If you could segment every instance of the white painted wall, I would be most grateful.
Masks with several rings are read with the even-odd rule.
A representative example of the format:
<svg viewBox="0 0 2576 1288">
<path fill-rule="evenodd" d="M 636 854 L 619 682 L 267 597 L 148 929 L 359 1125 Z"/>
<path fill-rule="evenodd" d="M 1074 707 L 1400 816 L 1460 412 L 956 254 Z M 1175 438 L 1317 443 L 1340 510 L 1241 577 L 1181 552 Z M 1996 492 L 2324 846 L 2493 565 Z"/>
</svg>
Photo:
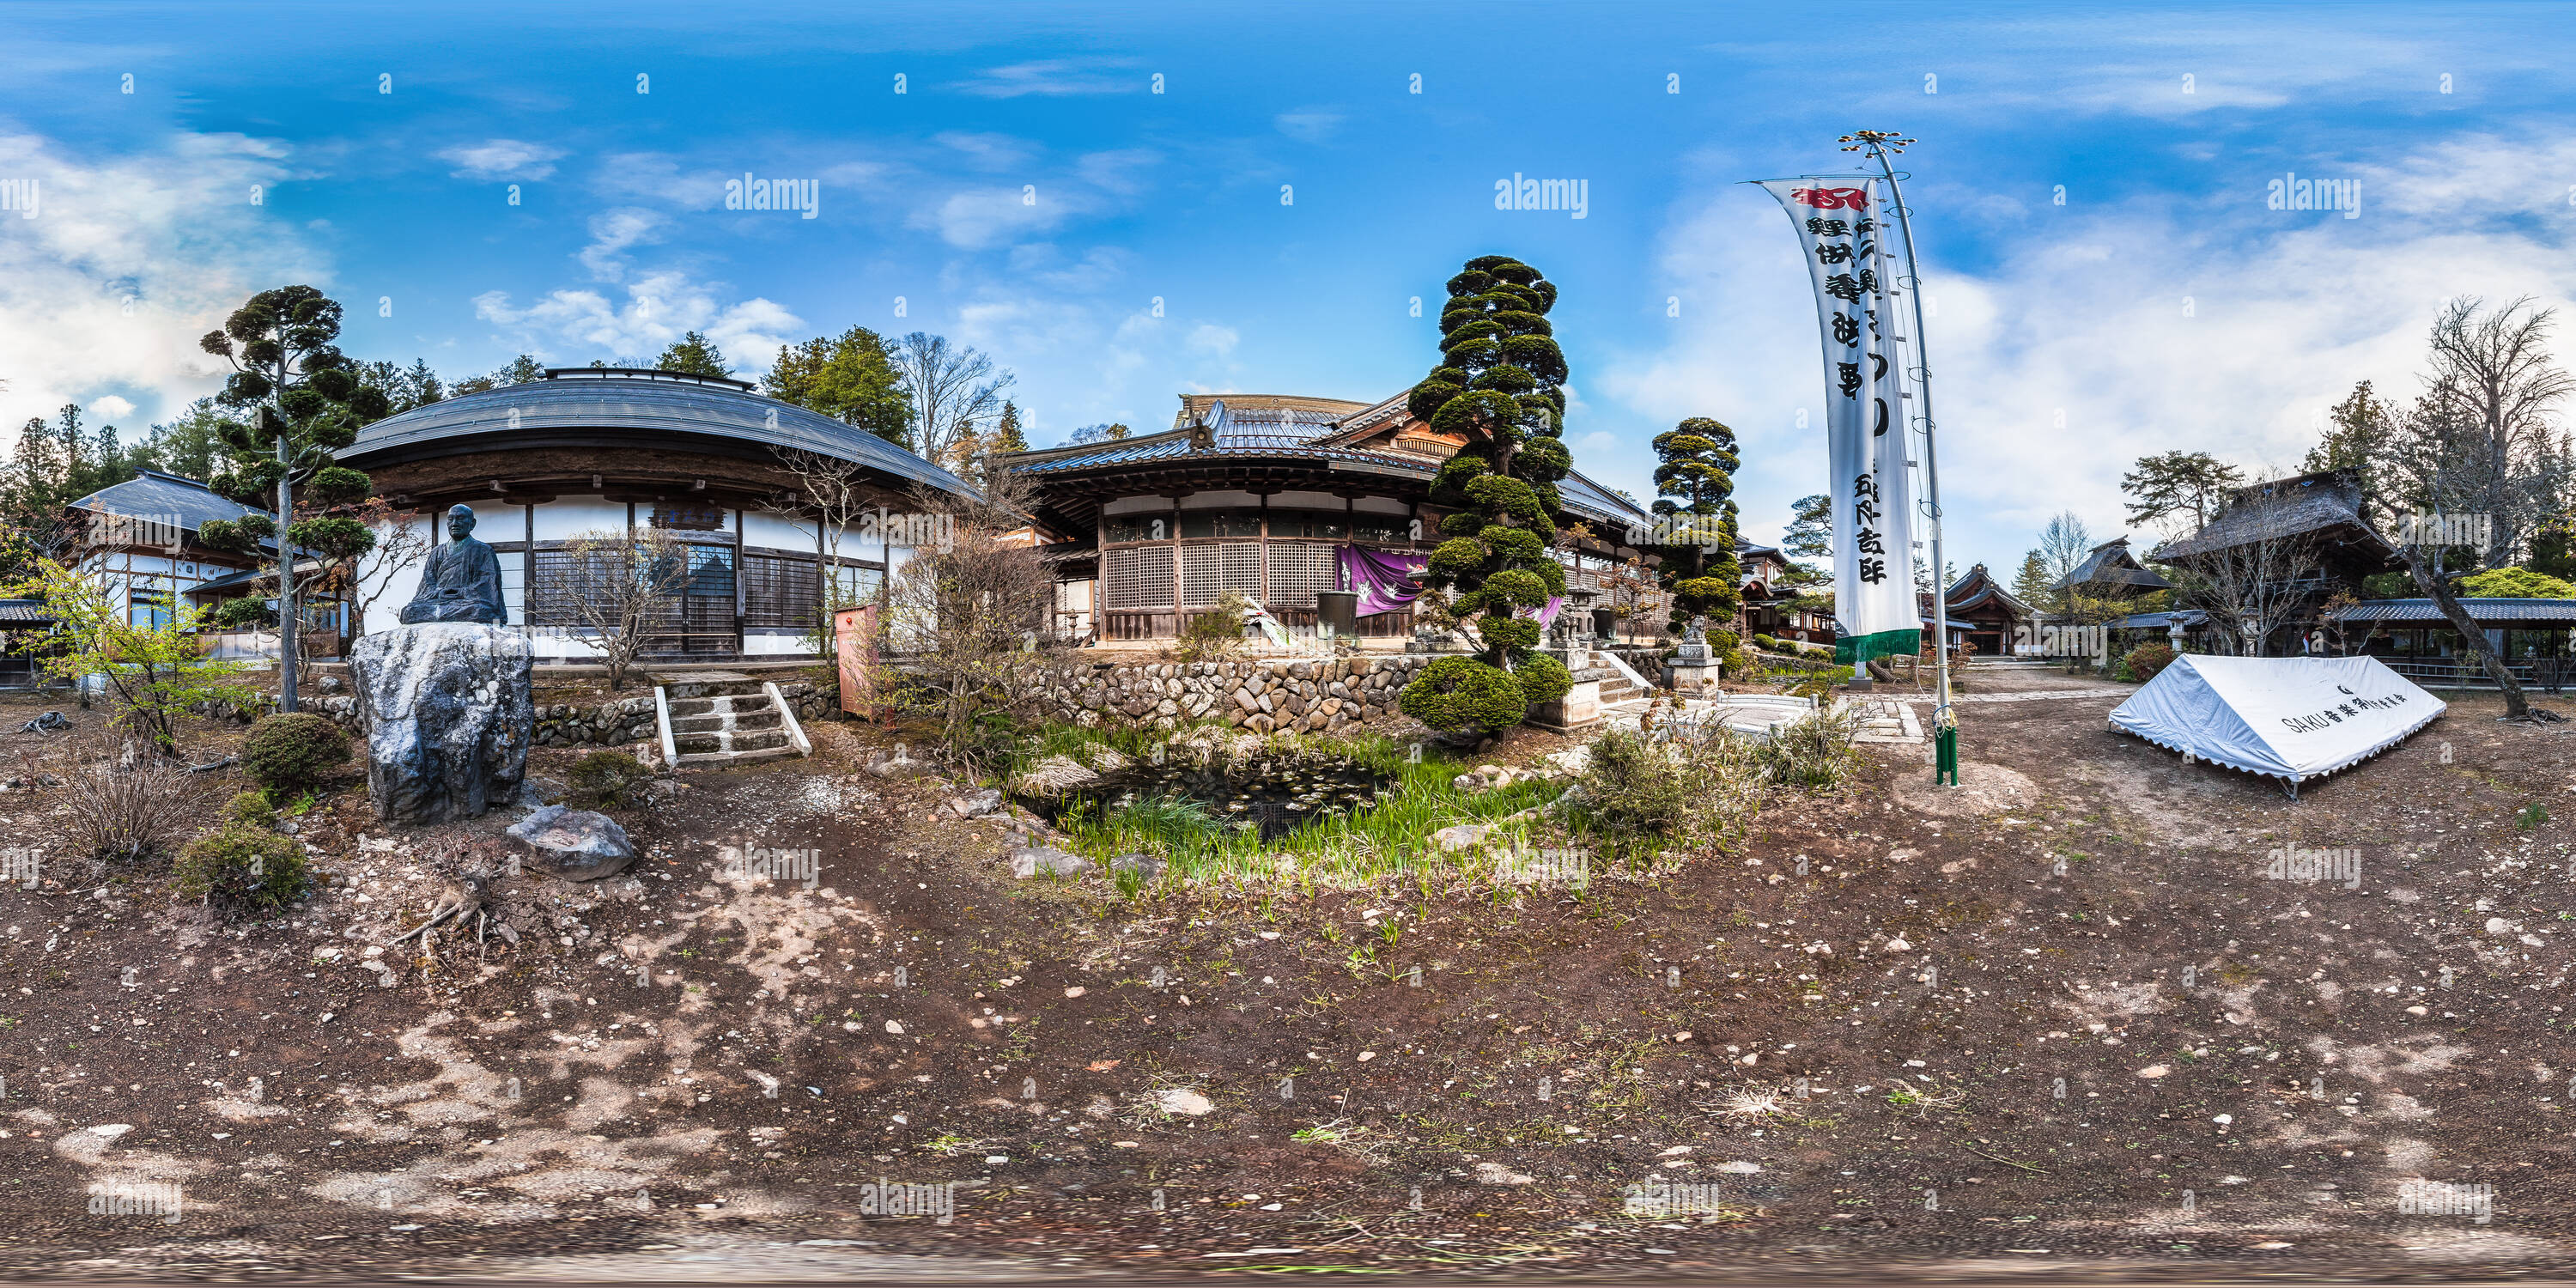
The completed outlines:
<svg viewBox="0 0 2576 1288">
<path fill-rule="evenodd" d="M 766 548 L 811 553 L 816 549 L 815 524 L 810 520 L 800 522 L 788 515 L 775 512 L 753 510 L 742 513 L 742 544 L 747 548 Z M 843 558 L 850 557 L 845 550 Z"/>
<path fill-rule="evenodd" d="M 596 496 L 569 496 L 537 506 L 535 516 L 536 540 L 541 541 L 565 541 L 586 533 L 602 531 L 616 532 L 625 530 L 627 525 L 627 505 L 623 502 L 611 502 Z"/>
</svg>

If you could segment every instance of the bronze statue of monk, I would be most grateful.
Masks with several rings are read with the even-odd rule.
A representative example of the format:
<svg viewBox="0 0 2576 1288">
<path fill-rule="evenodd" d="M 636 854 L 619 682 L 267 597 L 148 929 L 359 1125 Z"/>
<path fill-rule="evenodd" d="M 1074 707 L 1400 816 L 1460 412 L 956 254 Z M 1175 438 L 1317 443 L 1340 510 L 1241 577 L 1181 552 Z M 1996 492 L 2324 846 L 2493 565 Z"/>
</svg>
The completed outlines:
<svg viewBox="0 0 2576 1288">
<path fill-rule="evenodd" d="M 416 594 L 400 613 L 401 623 L 476 622 L 497 626 L 507 625 L 497 556 L 489 545 L 470 536 L 477 519 L 469 507 L 460 503 L 449 510 L 447 518 L 451 541 L 434 549 L 423 565 Z"/>
</svg>

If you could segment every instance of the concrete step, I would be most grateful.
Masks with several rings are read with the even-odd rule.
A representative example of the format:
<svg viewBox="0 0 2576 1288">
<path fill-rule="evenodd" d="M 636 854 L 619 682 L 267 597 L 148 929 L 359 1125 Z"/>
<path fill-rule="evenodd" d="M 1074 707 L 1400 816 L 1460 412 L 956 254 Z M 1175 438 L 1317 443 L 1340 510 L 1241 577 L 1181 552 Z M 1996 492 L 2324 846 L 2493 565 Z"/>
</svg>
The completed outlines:
<svg viewBox="0 0 2576 1288">
<path fill-rule="evenodd" d="M 726 768 L 794 757 L 799 754 L 793 746 L 780 745 L 751 751 L 707 753 L 681 753 L 679 763 L 685 767 Z"/>
<path fill-rule="evenodd" d="M 674 747 L 683 755 L 754 751 L 789 745 L 784 728 L 774 726 L 768 729 L 746 730 L 722 730 L 684 733 L 674 730 Z"/>
<path fill-rule="evenodd" d="M 757 714 L 715 716 L 675 717 L 671 723 L 674 736 L 716 732 L 770 730 L 782 728 L 784 720 L 774 708 Z"/>
<path fill-rule="evenodd" d="M 718 671 L 688 671 L 684 672 L 653 672 L 650 681 L 664 688 L 666 696 L 675 703 L 687 699 L 739 696 L 760 697 L 763 693 L 762 684 L 745 673 Z"/>
<path fill-rule="evenodd" d="M 723 693 L 713 698 L 673 698 L 670 702 L 670 719 L 678 719 L 682 716 L 751 716 L 770 709 L 769 691 L 756 688 L 748 693 Z"/>
</svg>

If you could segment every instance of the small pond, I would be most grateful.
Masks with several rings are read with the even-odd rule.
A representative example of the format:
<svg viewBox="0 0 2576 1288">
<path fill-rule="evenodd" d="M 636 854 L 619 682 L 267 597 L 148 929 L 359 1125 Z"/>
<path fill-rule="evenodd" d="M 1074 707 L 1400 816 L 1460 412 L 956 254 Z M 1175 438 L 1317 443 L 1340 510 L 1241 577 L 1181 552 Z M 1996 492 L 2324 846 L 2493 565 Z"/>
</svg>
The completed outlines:
<svg viewBox="0 0 2576 1288">
<path fill-rule="evenodd" d="M 1310 757 L 1257 755 L 1243 761 L 1208 765 L 1135 763 L 1054 799 L 1023 797 L 1022 802 L 1052 822 L 1076 808 L 1107 813 L 1156 797 L 1195 801 L 1216 821 L 1241 829 L 1256 829 L 1264 840 L 1276 839 L 1310 820 L 1337 815 L 1374 802 L 1386 784 L 1386 777 L 1354 761 Z"/>
</svg>

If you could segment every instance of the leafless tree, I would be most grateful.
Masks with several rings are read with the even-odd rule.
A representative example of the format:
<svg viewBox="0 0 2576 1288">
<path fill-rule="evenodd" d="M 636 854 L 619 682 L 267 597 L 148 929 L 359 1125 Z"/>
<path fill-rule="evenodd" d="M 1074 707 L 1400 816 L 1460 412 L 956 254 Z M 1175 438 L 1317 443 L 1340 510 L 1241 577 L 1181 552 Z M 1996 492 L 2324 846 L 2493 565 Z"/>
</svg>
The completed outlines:
<svg viewBox="0 0 2576 1288">
<path fill-rule="evenodd" d="M 531 597 L 542 596 L 567 608 L 607 667 L 610 690 L 621 690 L 627 671 L 661 620 L 671 616 L 692 575 L 688 547 L 660 528 L 588 531 L 566 542 L 563 559 L 543 562 Z"/>
<path fill-rule="evenodd" d="M 923 487 L 916 489 L 911 504 L 932 521 L 913 530 L 935 534 L 930 544 L 918 546 L 892 581 L 884 627 L 886 644 L 925 691 L 938 716 L 943 744 L 952 758 L 971 759 L 975 753 L 975 726 L 982 713 L 1014 707 L 1014 681 L 1054 645 L 1048 628 L 1055 587 L 1041 556 L 1026 538 L 1026 481 L 1004 473 L 979 494 L 963 495 Z"/>
<path fill-rule="evenodd" d="M 2068 613 L 2074 595 L 2060 585 L 2083 565 L 2095 545 L 2088 527 L 2071 509 L 2052 517 L 2041 530 L 2038 550 L 2052 590 L 2054 603 L 2034 606 L 2062 616 Z"/>
<path fill-rule="evenodd" d="M 2576 388 L 2576 379 L 2556 366 L 2546 346 L 2555 310 L 2535 307 L 2527 296 L 2490 312 L 2479 298 L 2462 296 L 2447 303 L 2432 327 L 2426 391 L 2402 423 L 2396 442 L 2397 472 L 2408 495 L 2393 499 L 2415 507 L 2451 513 L 2483 513 L 2491 517 L 2491 539 L 2481 555 L 2482 567 L 2495 568 L 2513 564 L 2527 535 L 2555 508 L 2563 467 L 2552 450 L 2552 426 L 2555 410 Z"/>
<path fill-rule="evenodd" d="M 961 469 L 976 453 L 977 441 L 985 425 L 1000 416 L 1004 392 L 1015 384 L 1015 377 L 1005 370 L 997 375 L 991 358 L 970 346 L 954 346 L 944 337 L 913 331 L 898 341 L 890 355 L 910 401 L 914 450 L 942 468 Z"/>
<path fill-rule="evenodd" d="M 777 499 L 783 509 L 820 525 L 821 573 L 814 634 L 809 639 L 820 647 L 832 639 L 832 612 L 856 605 L 854 564 L 857 550 L 844 554 L 844 541 L 863 548 L 867 541 L 861 530 L 878 526 L 862 521 L 881 510 L 884 499 L 870 479 L 870 470 L 857 462 L 799 449 L 774 448 L 782 467 L 795 479 L 795 487 Z"/>
<path fill-rule="evenodd" d="M 385 594 L 401 571 L 419 564 L 434 546 L 433 534 L 436 517 L 396 513 L 387 502 L 369 501 L 369 507 L 386 506 L 383 516 L 374 522 L 380 537 L 374 546 L 353 562 L 346 575 L 344 601 L 349 608 L 345 628 L 351 638 L 364 633 L 367 612 Z"/>
<path fill-rule="evenodd" d="M 2216 638 L 2228 652 L 2263 657 L 2269 639 L 2281 628 L 2296 621 L 2314 598 L 2323 574 L 2322 556 L 2313 535 L 2296 527 L 2287 505 L 2265 497 L 2221 514 L 2228 526 L 2227 544 L 2183 556 L 2175 565 L 2181 598 L 2213 615 Z"/>
</svg>

